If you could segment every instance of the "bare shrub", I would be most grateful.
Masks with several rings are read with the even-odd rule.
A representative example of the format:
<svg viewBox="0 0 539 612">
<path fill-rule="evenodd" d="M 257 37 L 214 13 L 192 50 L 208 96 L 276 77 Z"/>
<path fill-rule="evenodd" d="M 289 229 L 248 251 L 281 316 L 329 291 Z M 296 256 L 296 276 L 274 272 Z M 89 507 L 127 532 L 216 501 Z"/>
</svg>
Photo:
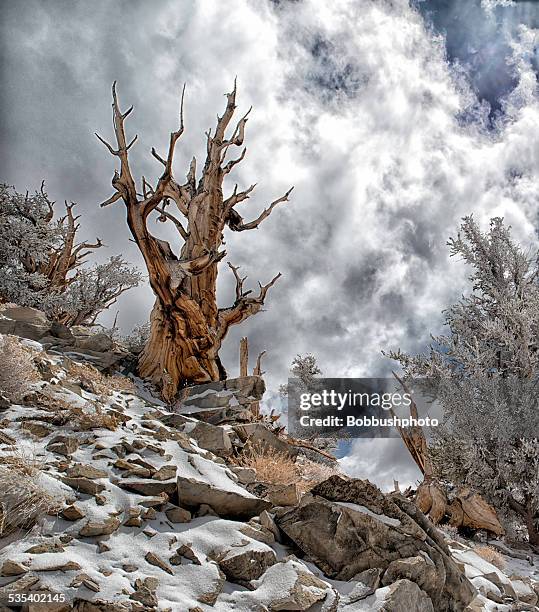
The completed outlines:
<svg viewBox="0 0 539 612">
<path fill-rule="evenodd" d="M 4 537 L 17 530 L 31 528 L 44 515 L 57 513 L 62 506 L 62 502 L 49 493 L 39 477 L 42 473 L 43 465 L 34 455 L 18 452 L 11 455 L 0 457 L 0 490 L 2 494 L 0 502 L 0 537 Z"/>
<path fill-rule="evenodd" d="M 84 385 L 94 394 L 107 396 L 116 391 L 118 392 L 135 393 L 135 385 L 129 378 L 119 375 L 105 375 L 91 365 L 72 362 L 67 367 L 68 374 Z"/>
<path fill-rule="evenodd" d="M 0 393 L 4 394 L 6 398 L 14 402 L 20 401 L 29 390 L 31 384 L 40 380 L 39 374 L 34 361 L 33 355 L 31 350 L 23 345 L 18 339 L 10 336 L 0 336 L 0 363 L 3 365 L 0 369 Z"/>
<path fill-rule="evenodd" d="M 506 562 L 501 553 L 491 546 L 483 545 L 474 548 L 474 552 L 486 561 L 490 563 L 499 569 L 502 570 L 506 567 Z"/>
</svg>

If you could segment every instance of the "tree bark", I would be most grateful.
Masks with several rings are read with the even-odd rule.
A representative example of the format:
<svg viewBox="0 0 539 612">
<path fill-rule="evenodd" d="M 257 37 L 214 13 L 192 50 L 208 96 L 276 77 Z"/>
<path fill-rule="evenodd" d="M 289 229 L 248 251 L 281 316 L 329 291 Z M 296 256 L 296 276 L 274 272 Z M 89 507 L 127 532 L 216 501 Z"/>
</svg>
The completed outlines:
<svg viewBox="0 0 539 612">
<path fill-rule="evenodd" d="M 172 169 L 175 147 L 184 130 L 183 115 L 183 92 L 180 110 L 180 124 L 178 130 L 171 133 L 167 157 L 163 158 L 152 148 L 152 154 L 165 168 L 154 187 L 142 176 L 142 197 L 138 192 L 129 166 L 128 151 L 135 142 L 136 135 L 128 145 L 123 124 L 133 107 L 121 113 L 114 83 L 112 88 L 114 128 L 117 145 L 116 149 L 96 134 L 112 155 L 120 157 L 120 172 L 115 172 L 112 182 L 115 192 L 102 206 L 106 206 L 122 199 L 126 205 L 128 227 L 144 259 L 156 300 L 151 316 L 151 334 L 139 360 L 139 375 L 150 380 L 160 389 L 164 400 L 172 401 L 181 388 L 189 384 L 225 379 L 226 373 L 219 359 L 219 351 L 230 327 L 241 322 L 261 309 L 268 291 L 279 278 L 280 273 L 265 285 L 259 284 L 259 294 L 254 296 L 243 288 L 246 277 L 239 277 L 238 268 L 229 263 L 236 281 L 236 300 L 228 308 L 218 308 L 216 296 L 218 264 L 227 254 L 222 248 L 224 227 L 237 231 L 256 229 L 278 204 L 287 201 L 291 190 L 273 202 L 253 221 L 245 223 L 234 207 L 249 198 L 255 184 L 240 192 L 236 186 L 230 196 L 223 196 L 223 180 L 245 156 L 245 147 L 238 158 L 226 161 L 229 148 L 242 146 L 248 113 L 239 120 L 230 137 L 225 134 L 235 111 L 236 86 L 227 96 L 227 105 L 214 130 L 207 133 L 207 156 L 200 178 L 196 181 L 197 165 L 193 157 L 185 184 L 180 185 L 173 178 Z M 159 213 L 158 221 L 172 223 L 182 241 L 181 249 L 173 248 L 169 243 L 152 235 L 146 226 L 153 211 Z M 173 214 L 167 209 L 173 201 L 178 213 Z"/>
</svg>

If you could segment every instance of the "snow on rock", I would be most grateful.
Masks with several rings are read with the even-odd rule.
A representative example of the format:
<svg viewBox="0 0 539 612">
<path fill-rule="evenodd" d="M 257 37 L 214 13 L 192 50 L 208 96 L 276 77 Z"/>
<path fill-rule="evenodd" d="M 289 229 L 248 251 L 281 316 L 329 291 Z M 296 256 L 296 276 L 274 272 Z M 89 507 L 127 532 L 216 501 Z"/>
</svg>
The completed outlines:
<svg viewBox="0 0 539 612">
<path fill-rule="evenodd" d="M 344 530 L 341 548 L 362 532 L 375 543 L 377 534 L 398 533 L 398 543 L 408 550 L 400 566 L 421 565 L 414 555 L 431 549 L 422 543 L 433 537 L 444 552 L 432 528 L 405 513 L 372 486 L 360 489 L 366 493 L 362 498 L 354 481 L 332 482 L 318 488 L 318 515 L 300 517 L 305 524 L 296 526 L 293 534 L 300 546 L 291 548 L 286 544 L 284 519 L 314 500 L 282 508 L 257 494 L 256 470 L 232 465 L 231 455 L 239 452 L 247 437 L 256 433 L 275 444 L 283 441 L 261 425 L 247 426 L 242 419 L 249 413 L 249 403 L 263 394 L 263 381 L 258 376 L 212 384 L 197 390 L 174 412 L 170 412 L 137 380 L 132 381 L 132 392 L 113 387 L 97 390 L 72 374 L 67 357 L 44 352 L 40 344 L 26 339 L 23 344 L 40 358 L 44 379 L 32 384 L 24 405 L 6 403 L 0 406 L 0 469 L 16 460 L 31 476 L 37 495 L 43 495 L 48 505 L 34 514 L 30 522 L 2 535 L 0 521 L 0 602 L 5 594 L 41 590 L 65 594 L 76 610 L 204 612 L 272 612 L 276 611 L 355 612 L 366 610 L 432 612 L 431 594 L 395 571 L 394 582 L 378 589 L 385 568 L 380 565 L 343 578 L 314 556 L 298 559 L 291 554 L 303 546 L 310 518 L 313 522 L 312 541 L 318 539 L 324 528 L 322 509 L 333 519 L 343 514 L 337 530 Z M 467 612 L 512 609 L 491 599 L 510 596 L 521 605 L 535 606 L 536 594 L 524 560 L 512 561 L 510 577 L 478 556 L 470 547 L 454 546 L 453 558 L 463 564 L 478 593 Z M 188 404 L 189 417 L 178 414 Z M 44 393 L 54 401 L 42 402 Z M 326 541 L 327 551 L 336 542 Z"/>
</svg>

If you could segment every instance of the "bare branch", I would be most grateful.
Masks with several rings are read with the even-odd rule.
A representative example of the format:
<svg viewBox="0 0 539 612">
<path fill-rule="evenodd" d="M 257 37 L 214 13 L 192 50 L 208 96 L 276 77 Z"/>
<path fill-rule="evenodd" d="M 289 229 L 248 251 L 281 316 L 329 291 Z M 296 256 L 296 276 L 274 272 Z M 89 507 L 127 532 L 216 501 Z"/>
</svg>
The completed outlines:
<svg viewBox="0 0 539 612">
<path fill-rule="evenodd" d="M 100 204 L 100 207 L 105 207 L 117 201 L 118 200 L 122 197 L 120 192 L 117 192 L 114 194 L 109 198 L 105 201 Z"/>
<path fill-rule="evenodd" d="M 253 375 L 257 376 L 261 376 L 265 373 L 261 370 L 261 361 L 262 357 L 266 354 L 266 351 L 261 351 L 263 352 L 260 352 L 256 360 L 256 362 L 255 366 L 253 370 Z"/>
<path fill-rule="evenodd" d="M 166 222 L 166 220 L 172 221 L 178 230 L 178 231 L 184 240 L 188 240 L 189 234 L 182 225 L 181 221 L 165 210 L 164 206 L 162 207 L 157 206 L 155 210 L 160 213 L 160 218 L 157 220 L 161 222 Z"/>
<path fill-rule="evenodd" d="M 240 323 L 250 316 L 254 315 L 261 310 L 268 291 L 282 275 L 279 272 L 270 282 L 265 285 L 259 283 L 260 291 L 258 295 L 254 297 L 246 297 L 250 292 L 243 292 L 243 283 L 246 278 L 241 278 L 237 272 L 237 268 L 229 264 L 229 266 L 232 270 L 236 279 L 236 299 L 234 303 L 231 307 L 219 309 L 218 314 L 218 322 L 219 322 L 217 335 L 219 340 L 223 339 L 231 325 Z"/>
<path fill-rule="evenodd" d="M 242 151 L 241 155 L 237 158 L 233 160 L 230 160 L 222 169 L 223 175 L 225 175 L 229 174 L 234 167 L 234 166 L 238 164 L 244 159 L 247 150 L 245 147 Z"/>
<path fill-rule="evenodd" d="M 238 301 L 250 294 L 252 290 L 245 292 L 243 290 L 243 286 L 244 282 L 247 278 L 247 276 L 241 278 L 238 273 L 239 266 L 235 266 L 228 262 L 228 265 L 232 271 L 235 277 L 236 281 L 236 300 Z"/>
<path fill-rule="evenodd" d="M 261 213 L 258 218 L 248 223 L 244 223 L 241 215 L 234 210 L 230 210 L 227 221 L 230 228 L 234 231 L 243 231 L 257 228 L 262 221 L 268 217 L 269 217 L 273 209 L 280 203 L 288 201 L 288 197 L 293 189 L 293 186 L 281 197 L 271 203 L 270 206 Z"/>
</svg>

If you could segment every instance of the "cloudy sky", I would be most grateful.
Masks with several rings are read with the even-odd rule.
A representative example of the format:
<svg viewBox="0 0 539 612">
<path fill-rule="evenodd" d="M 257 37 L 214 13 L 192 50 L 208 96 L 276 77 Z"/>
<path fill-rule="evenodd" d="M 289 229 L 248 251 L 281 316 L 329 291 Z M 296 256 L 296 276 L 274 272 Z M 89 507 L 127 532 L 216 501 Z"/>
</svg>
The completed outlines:
<svg viewBox="0 0 539 612">
<path fill-rule="evenodd" d="M 464 214 L 473 213 L 483 225 L 494 215 L 504 216 L 525 244 L 537 243 L 539 180 L 539 102 L 537 85 L 539 4 L 501 0 L 335 0 L 327 3 L 314 0 L 92 0 L 2 0 L 1 51 L 1 179 L 21 189 L 36 189 L 44 178 L 53 199 L 78 201 L 86 237 L 100 236 L 109 247 L 102 257 L 117 253 L 142 266 L 141 258 L 129 238 L 122 203 L 101 210 L 98 204 L 110 195 L 114 161 L 92 133 L 111 137 L 110 86 L 116 78 L 122 103 L 136 106 L 127 128 L 140 136 L 132 154 L 137 176 L 156 177 L 161 169 L 148 152 L 153 145 L 163 152 L 170 131 L 176 127 L 180 87 L 186 82 L 186 132 L 177 149 L 175 176 L 183 178 L 192 155 L 204 158 L 205 133 L 225 105 L 224 95 L 237 75 L 239 112 L 254 105 L 247 131 L 248 155 L 228 185 L 258 183 L 255 194 L 239 211 L 248 219 L 255 218 L 267 203 L 295 184 L 292 201 L 276 209 L 258 230 L 226 236 L 228 257 L 255 283 L 282 271 L 283 277 L 268 296 L 267 310 L 231 332 L 222 353 L 226 367 L 235 375 L 239 337 L 248 335 L 252 352 L 267 349 L 266 376 L 271 390 L 285 380 L 291 359 L 298 353 L 313 352 L 328 377 L 385 375 L 392 367 L 381 355 L 382 348 L 419 351 L 442 326 L 441 311 L 466 289 L 466 269 L 449 257 L 445 244 Z M 343 463 L 348 471 L 387 486 L 394 476 L 406 483 L 417 476 L 399 440 L 354 443 Z M 147 319 L 153 300 L 150 289 L 141 286 L 118 303 L 124 330 Z M 232 301 L 232 280 L 224 266 L 219 279 L 221 305 Z"/>
</svg>

